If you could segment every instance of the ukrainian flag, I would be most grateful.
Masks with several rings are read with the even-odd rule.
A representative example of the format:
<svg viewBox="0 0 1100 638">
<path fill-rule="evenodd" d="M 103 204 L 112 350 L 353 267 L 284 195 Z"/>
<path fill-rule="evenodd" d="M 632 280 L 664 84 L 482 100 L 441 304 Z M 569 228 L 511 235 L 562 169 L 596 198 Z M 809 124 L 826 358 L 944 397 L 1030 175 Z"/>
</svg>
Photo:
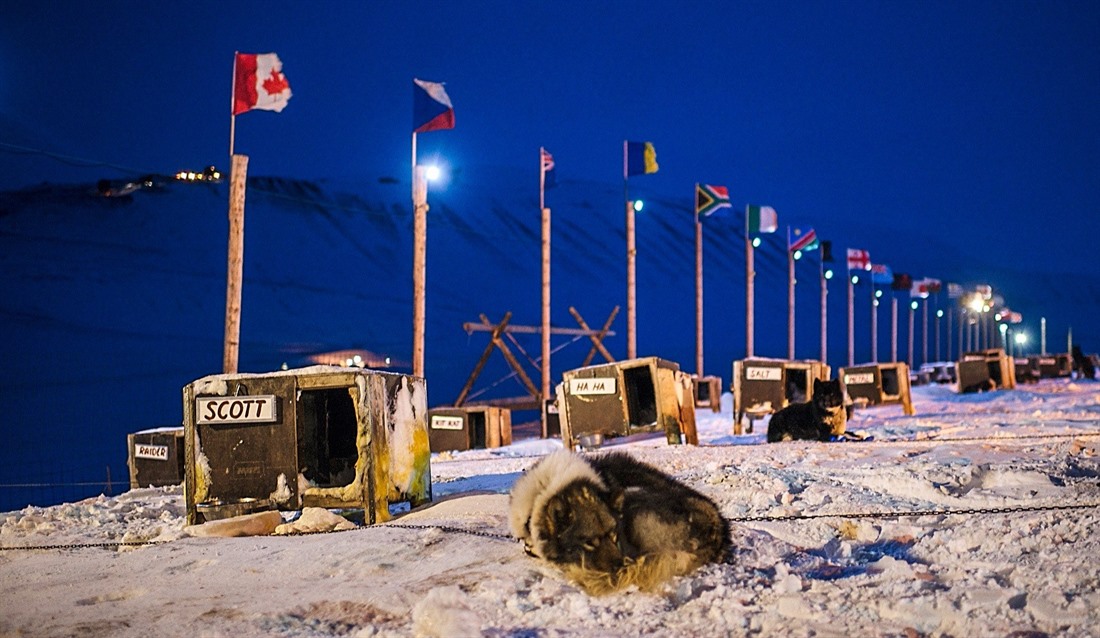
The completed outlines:
<svg viewBox="0 0 1100 638">
<path fill-rule="evenodd" d="M 657 173 L 658 165 L 656 161 L 656 150 L 651 142 L 633 142 L 627 141 L 624 145 L 624 178 L 633 175 Z"/>
</svg>

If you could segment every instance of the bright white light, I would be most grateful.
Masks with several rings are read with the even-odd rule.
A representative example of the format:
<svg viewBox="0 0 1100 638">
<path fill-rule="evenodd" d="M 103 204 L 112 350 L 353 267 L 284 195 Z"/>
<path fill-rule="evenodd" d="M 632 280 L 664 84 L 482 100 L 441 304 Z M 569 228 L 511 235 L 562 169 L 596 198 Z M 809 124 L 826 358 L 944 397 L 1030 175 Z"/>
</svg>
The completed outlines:
<svg viewBox="0 0 1100 638">
<path fill-rule="evenodd" d="M 851 282 L 853 285 L 858 284 L 859 280 L 859 279 L 858 275 L 852 275 L 851 278 Z"/>
<path fill-rule="evenodd" d="M 967 307 L 971 310 L 975 312 L 981 312 L 984 305 L 984 301 L 982 299 L 979 295 L 972 295 L 967 303 Z"/>
<path fill-rule="evenodd" d="M 939 310 L 937 310 L 936 315 L 938 318 L 942 318 L 944 314 L 943 310 L 941 309 Z"/>
<path fill-rule="evenodd" d="M 824 276 L 826 280 L 830 280 L 832 279 L 834 275 L 834 271 L 831 269 L 827 269 L 824 274 Z"/>
<path fill-rule="evenodd" d="M 793 255 L 793 259 L 797 261 L 801 259 L 802 253 L 800 250 L 796 250 Z"/>
<path fill-rule="evenodd" d="M 910 305 L 911 309 L 913 310 L 917 310 L 919 305 L 917 301 L 912 301 Z"/>
<path fill-rule="evenodd" d="M 875 292 L 875 297 L 876 299 L 881 298 L 883 294 L 883 290 L 876 289 Z"/>
<path fill-rule="evenodd" d="M 755 237 L 752 241 L 752 247 L 757 248 L 761 245 L 761 241 L 759 237 Z"/>
<path fill-rule="evenodd" d="M 1003 337 L 1005 333 L 1006 333 L 1008 328 L 1007 324 L 1001 323 L 998 327 Z"/>
<path fill-rule="evenodd" d="M 1014 336 L 1014 340 L 1017 345 L 1023 345 L 1027 343 L 1028 339 L 1026 333 L 1021 332 L 1017 332 Z"/>
<path fill-rule="evenodd" d="M 640 212 L 643 208 L 644 204 L 643 200 L 635 200 L 632 202 L 633 210 L 636 212 Z"/>
<path fill-rule="evenodd" d="M 1001 321 L 1002 317 L 1001 313 L 996 313 L 994 316 L 995 321 Z"/>
<path fill-rule="evenodd" d="M 424 175 L 426 180 L 430 181 L 434 181 L 439 179 L 442 175 L 441 170 L 438 166 L 434 165 L 429 165 L 424 167 Z"/>
</svg>

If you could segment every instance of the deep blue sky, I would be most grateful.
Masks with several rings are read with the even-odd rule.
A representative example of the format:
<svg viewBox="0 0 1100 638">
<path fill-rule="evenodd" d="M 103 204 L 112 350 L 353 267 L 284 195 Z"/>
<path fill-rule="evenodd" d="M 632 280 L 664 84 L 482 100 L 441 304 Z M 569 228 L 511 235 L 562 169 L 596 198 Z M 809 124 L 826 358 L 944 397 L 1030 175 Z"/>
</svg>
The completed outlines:
<svg viewBox="0 0 1100 638">
<path fill-rule="evenodd" d="M 420 136 L 421 156 L 439 154 L 457 171 L 465 164 L 535 165 L 539 145 L 554 152 L 561 178 L 620 180 L 622 139 L 651 140 L 657 149 L 660 173 L 645 177 L 647 187 L 689 198 L 694 181 L 728 185 L 735 204 L 768 203 L 779 209 L 782 221 L 811 222 L 834 236 L 864 221 L 899 232 L 971 233 L 981 258 L 1042 259 L 1053 269 L 1080 269 L 1100 227 L 1100 2 L 550 2 L 99 3 L 15 1 L 0 8 L 0 141 L 145 171 L 227 165 L 232 51 L 278 52 L 295 95 L 284 113 L 250 112 L 238 117 L 237 151 L 250 155 L 250 174 L 297 177 L 356 176 L 380 171 L 404 178 L 408 173 L 412 77 L 446 82 L 457 112 L 457 129 Z M 72 178 L 95 180 L 105 169 L 84 170 L 0 148 L 0 188 Z M 890 261 L 868 244 L 876 261 Z"/>
</svg>

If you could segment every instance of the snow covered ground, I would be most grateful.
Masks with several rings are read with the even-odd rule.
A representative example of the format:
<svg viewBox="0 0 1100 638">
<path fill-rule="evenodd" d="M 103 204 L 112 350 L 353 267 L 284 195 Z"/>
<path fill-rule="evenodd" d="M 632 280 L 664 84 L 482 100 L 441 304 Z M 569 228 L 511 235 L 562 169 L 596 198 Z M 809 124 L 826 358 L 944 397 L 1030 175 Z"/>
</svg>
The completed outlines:
<svg viewBox="0 0 1100 638">
<path fill-rule="evenodd" d="M 184 528 L 181 488 L 137 489 L 119 496 L 0 514 L 0 636 L 605 636 L 609 635 L 972 636 L 1094 636 L 1100 623 L 1100 539 L 1100 384 L 1052 379 L 1013 391 L 957 396 L 949 386 L 914 387 L 915 416 L 907 417 L 897 405 L 859 411 L 848 427 L 875 437 L 870 442 L 765 444 L 762 426 L 752 435 L 732 436 L 730 398 L 724 395 L 722 413 L 699 412 L 700 447 L 667 445 L 660 439 L 629 443 L 622 448 L 712 496 L 733 521 L 734 549 L 729 560 L 676 580 L 656 595 L 632 591 L 600 598 L 587 596 L 507 537 L 508 490 L 519 473 L 560 441 L 520 441 L 506 448 L 432 456 L 435 502 L 386 524 L 330 534 L 217 538 L 191 536 Z M 73 549 L 13 549 L 71 544 L 94 545 Z"/>
</svg>

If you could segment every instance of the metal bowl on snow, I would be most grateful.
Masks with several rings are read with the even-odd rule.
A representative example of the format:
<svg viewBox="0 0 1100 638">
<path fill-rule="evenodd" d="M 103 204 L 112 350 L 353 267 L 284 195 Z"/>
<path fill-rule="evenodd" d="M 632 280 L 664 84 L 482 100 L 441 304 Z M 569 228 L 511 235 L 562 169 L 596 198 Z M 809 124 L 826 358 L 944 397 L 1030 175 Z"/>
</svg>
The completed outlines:
<svg viewBox="0 0 1100 638">
<path fill-rule="evenodd" d="M 246 497 L 237 499 L 224 499 L 216 498 L 195 504 L 196 508 L 206 521 L 219 520 L 275 509 L 274 505 L 270 499 L 261 499 Z"/>
<path fill-rule="evenodd" d="M 599 449 L 604 444 L 604 435 L 601 433 L 589 433 L 591 434 L 584 435 L 578 438 L 578 441 L 583 450 L 588 450 Z"/>
</svg>

